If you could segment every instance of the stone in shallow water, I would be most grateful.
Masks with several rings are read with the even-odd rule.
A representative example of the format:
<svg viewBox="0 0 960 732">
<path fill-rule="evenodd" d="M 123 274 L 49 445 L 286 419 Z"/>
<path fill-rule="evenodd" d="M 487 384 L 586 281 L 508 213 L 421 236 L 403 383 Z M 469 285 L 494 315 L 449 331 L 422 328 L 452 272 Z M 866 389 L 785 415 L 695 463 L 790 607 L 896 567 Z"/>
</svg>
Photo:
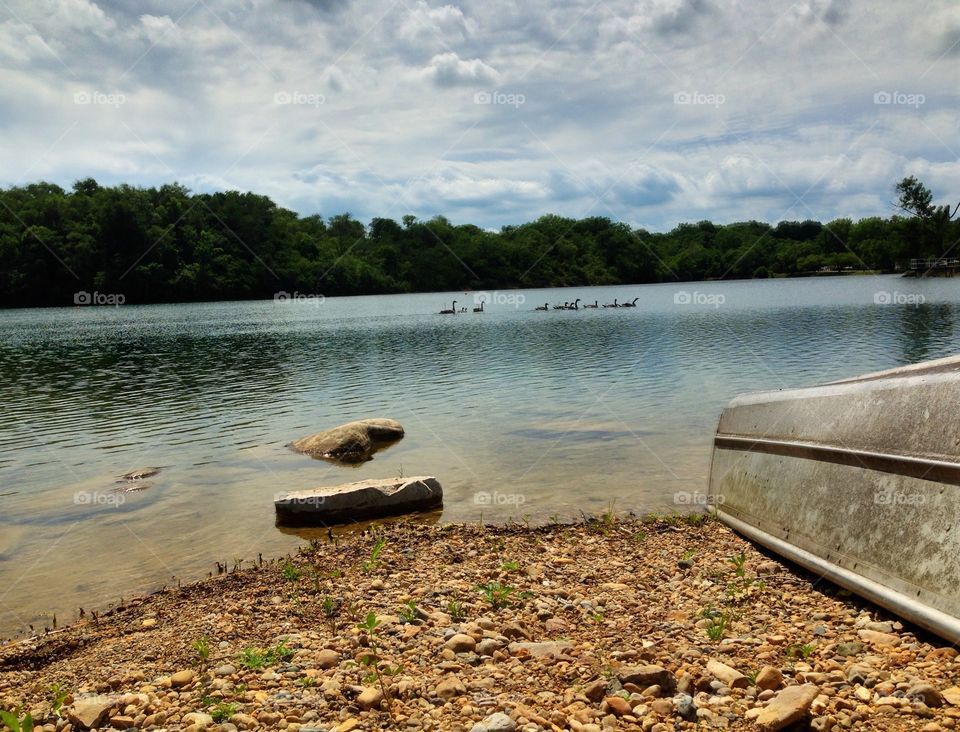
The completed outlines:
<svg viewBox="0 0 960 732">
<path fill-rule="evenodd" d="M 442 488 L 435 477 L 420 476 L 408 478 L 376 479 L 277 495 L 274 500 L 278 521 L 288 526 L 323 525 L 396 515 L 442 507 Z"/>
<path fill-rule="evenodd" d="M 383 445 L 400 439 L 404 436 L 404 430 L 401 424 L 395 420 L 383 418 L 375 418 L 352 422 L 302 438 L 291 443 L 289 447 L 295 451 L 319 458 L 347 463 L 363 462 L 371 459 L 374 452 Z"/>
<path fill-rule="evenodd" d="M 155 476 L 160 472 L 161 468 L 157 467 L 145 467 L 128 472 L 121 476 L 121 479 L 127 481 L 136 481 Z"/>
</svg>

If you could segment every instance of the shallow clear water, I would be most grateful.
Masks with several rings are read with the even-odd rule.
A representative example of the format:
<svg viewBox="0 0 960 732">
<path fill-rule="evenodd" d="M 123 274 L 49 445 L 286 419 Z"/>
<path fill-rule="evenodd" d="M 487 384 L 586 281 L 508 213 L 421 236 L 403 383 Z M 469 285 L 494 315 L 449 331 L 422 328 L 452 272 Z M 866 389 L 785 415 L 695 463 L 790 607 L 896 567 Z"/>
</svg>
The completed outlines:
<svg viewBox="0 0 960 732">
<path fill-rule="evenodd" d="M 680 495 L 705 490 L 712 432 L 723 404 L 740 392 L 807 385 L 958 352 L 960 293 L 957 280 L 907 280 L 895 277 L 836 278 L 497 292 L 483 314 L 436 315 L 456 297 L 472 309 L 473 297 L 462 293 L 346 298 L 294 303 L 259 302 L 3 311 L 0 321 L 0 634 L 47 622 L 52 611 L 69 620 L 78 606 L 100 606 L 132 591 L 204 575 L 220 562 L 288 552 L 301 539 L 274 527 L 274 493 L 371 477 L 435 474 L 445 487 L 444 520 L 568 517 L 601 510 L 613 499 L 617 510 L 673 510 Z M 284 446 L 292 440 L 351 419 L 390 416 L 404 423 L 407 437 L 359 468 L 339 467 L 292 453 Z M 533 306 L 576 299 L 637 300 L 637 308 L 536 312 Z M 147 465 L 163 468 L 137 492 L 117 494 L 119 476 Z"/>
</svg>

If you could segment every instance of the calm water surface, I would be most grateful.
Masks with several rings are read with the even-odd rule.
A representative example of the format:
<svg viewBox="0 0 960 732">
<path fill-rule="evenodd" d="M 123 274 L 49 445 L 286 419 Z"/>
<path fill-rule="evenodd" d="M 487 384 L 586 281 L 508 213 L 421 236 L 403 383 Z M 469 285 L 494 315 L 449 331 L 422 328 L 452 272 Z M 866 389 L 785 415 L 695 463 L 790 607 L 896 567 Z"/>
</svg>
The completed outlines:
<svg viewBox="0 0 960 732">
<path fill-rule="evenodd" d="M 3 311 L 0 319 L 0 633 L 10 635 L 33 623 L 43 626 L 53 612 L 68 621 L 79 606 L 95 607 L 161 584 L 205 575 L 215 563 L 287 552 L 303 539 L 274 527 L 274 493 L 372 477 L 425 474 L 438 475 L 445 488 L 444 520 L 501 520 L 596 512 L 614 500 L 617 510 L 674 510 L 677 495 L 705 490 L 711 435 L 723 404 L 740 392 L 801 386 L 960 352 L 960 289 L 956 280 L 908 280 L 892 277 L 839 278 L 523 291 L 496 294 L 484 314 L 436 315 L 455 298 L 474 307 L 463 293 L 346 298 L 291 303 L 259 302 Z M 389 416 L 405 424 L 407 437 L 358 468 L 337 467 L 292 453 L 284 446 L 292 440 L 350 419 Z M 638 299 L 635 308 L 536 312 L 533 306 L 576 299 L 604 302 Z M 136 493 L 115 494 L 121 474 L 151 465 L 163 468 Z M 487 505 L 481 492 L 498 494 Z"/>
</svg>

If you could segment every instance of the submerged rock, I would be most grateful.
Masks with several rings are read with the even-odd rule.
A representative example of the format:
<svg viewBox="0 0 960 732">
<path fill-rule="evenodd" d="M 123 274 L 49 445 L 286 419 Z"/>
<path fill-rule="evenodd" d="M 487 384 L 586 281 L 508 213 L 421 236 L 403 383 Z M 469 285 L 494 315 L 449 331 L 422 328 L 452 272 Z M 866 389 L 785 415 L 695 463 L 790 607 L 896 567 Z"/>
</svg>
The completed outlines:
<svg viewBox="0 0 960 732">
<path fill-rule="evenodd" d="M 374 452 L 384 445 L 401 439 L 404 435 L 404 430 L 401 424 L 395 420 L 384 418 L 375 418 L 351 422 L 296 440 L 288 445 L 292 450 L 317 458 L 346 463 L 356 463 L 371 460 Z"/>
<path fill-rule="evenodd" d="M 375 479 L 278 495 L 274 500 L 278 521 L 286 525 L 322 525 L 389 516 L 436 508 L 442 505 L 442 487 L 434 476 L 422 476 L 409 478 Z"/>
<path fill-rule="evenodd" d="M 162 469 L 158 467 L 145 467 L 128 472 L 121 476 L 121 480 L 131 482 L 137 481 L 156 476 Z"/>
</svg>

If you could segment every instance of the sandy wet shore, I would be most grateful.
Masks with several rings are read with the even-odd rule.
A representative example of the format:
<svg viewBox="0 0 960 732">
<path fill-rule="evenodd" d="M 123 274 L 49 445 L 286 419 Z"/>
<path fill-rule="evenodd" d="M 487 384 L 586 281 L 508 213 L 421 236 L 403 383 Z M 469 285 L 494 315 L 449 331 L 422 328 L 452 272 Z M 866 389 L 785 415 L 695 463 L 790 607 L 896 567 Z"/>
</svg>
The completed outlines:
<svg viewBox="0 0 960 732">
<path fill-rule="evenodd" d="M 30 710 L 43 729 L 176 729 L 367 730 L 643 730 L 657 732 L 688 729 L 949 730 L 960 724 L 960 668 L 956 650 L 817 578 L 780 563 L 719 524 L 668 517 L 636 519 L 608 515 L 587 523 L 541 527 L 426 526 L 403 522 L 309 546 L 298 555 L 155 594 L 43 637 L 0 648 L 0 709 Z"/>
</svg>

